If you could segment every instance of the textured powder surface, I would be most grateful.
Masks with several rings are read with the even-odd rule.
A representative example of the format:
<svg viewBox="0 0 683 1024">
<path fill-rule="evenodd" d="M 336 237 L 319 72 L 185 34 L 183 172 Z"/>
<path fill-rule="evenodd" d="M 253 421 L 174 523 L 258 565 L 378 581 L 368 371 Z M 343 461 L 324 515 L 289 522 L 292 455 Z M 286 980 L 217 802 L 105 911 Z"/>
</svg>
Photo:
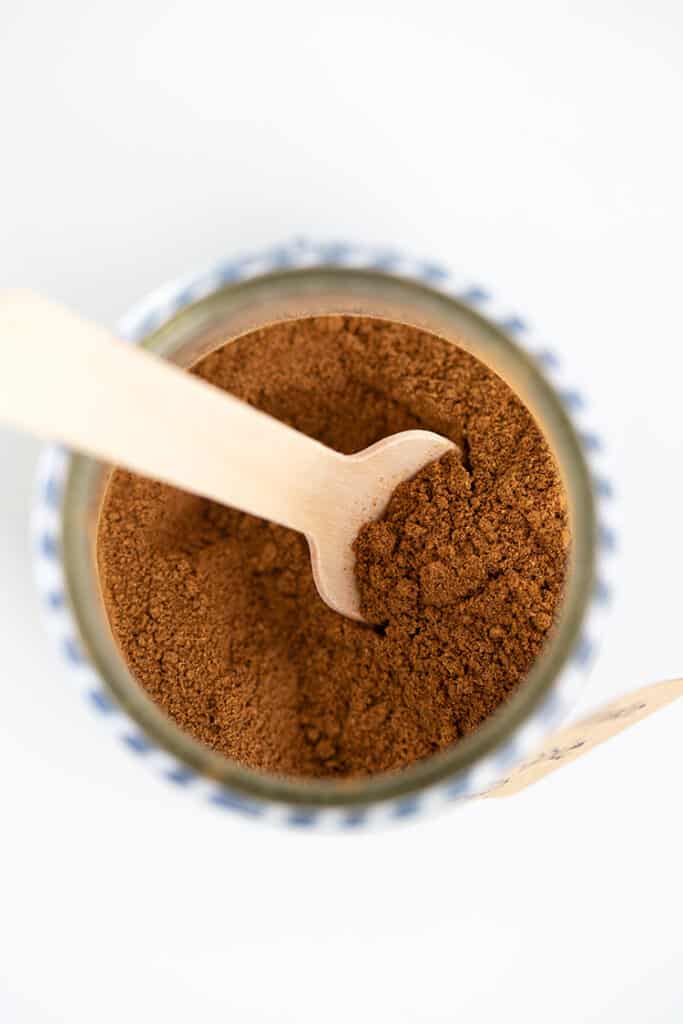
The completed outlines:
<svg viewBox="0 0 683 1024">
<path fill-rule="evenodd" d="M 476 728 L 524 678 L 551 628 L 562 593 L 569 540 L 564 494 L 553 458 L 529 413 L 499 377 L 457 346 L 415 329 L 370 318 L 314 318 L 273 326 L 241 338 L 203 359 L 194 372 L 341 452 L 352 453 L 398 430 L 422 427 L 448 435 L 459 448 L 398 488 L 382 521 L 367 525 L 356 540 L 357 574 L 367 626 L 343 618 L 322 604 L 312 582 L 306 541 L 292 531 L 116 469 L 112 475 L 99 520 L 98 554 L 103 593 L 114 635 L 135 677 L 180 727 L 227 756 L 264 771 L 301 776 L 355 776 L 401 768 L 444 747 Z"/>
</svg>

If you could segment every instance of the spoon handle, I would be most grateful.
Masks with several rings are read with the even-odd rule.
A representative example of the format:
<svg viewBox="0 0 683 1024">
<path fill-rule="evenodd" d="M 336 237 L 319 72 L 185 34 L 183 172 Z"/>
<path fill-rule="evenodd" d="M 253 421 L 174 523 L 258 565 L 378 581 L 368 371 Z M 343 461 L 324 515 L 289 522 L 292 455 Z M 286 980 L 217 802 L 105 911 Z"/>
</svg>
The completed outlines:
<svg viewBox="0 0 683 1024">
<path fill-rule="evenodd" d="M 0 419 L 33 434 L 58 441 L 106 461 L 307 533 L 315 531 L 317 502 L 344 461 L 343 456 L 217 388 L 142 349 L 124 343 L 105 330 L 28 291 L 0 291 Z"/>
</svg>

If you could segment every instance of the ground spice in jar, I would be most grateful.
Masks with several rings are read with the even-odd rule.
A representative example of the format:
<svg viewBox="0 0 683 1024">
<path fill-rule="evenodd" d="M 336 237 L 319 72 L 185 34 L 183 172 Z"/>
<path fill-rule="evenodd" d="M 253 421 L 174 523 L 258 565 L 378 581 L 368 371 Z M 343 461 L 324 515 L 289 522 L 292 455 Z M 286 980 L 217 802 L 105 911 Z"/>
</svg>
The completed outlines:
<svg viewBox="0 0 683 1024">
<path fill-rule="evenodd" d="M 113 472 L 103 503 L 98 530 L 98 557 L 103 595 L 113 633 L 134 676 L 177 725 L 208 746 L 255 769 L 295 776 L 324 777 L 360 776 L 400 768 L 438 751 L 477 728 L 524 679 L 551 629 L 563 591 L 569 541 L 565 497 L 554 459 L 530 414 L 504 382 L 478 360 L 445 340 L 406 326 L 368 318 L 319 317 L 272 326 L 243 337 L 202 359 L 193 372 L 341 452 L 353 453 L 398 430 L 420 427 L 448 435 L 459 447 L 397 489 L 382 520 L 365 526 L 356 541 L 357 573 L 366 625 L 343 618 L 321 602 L 313 584 L 306 541 L 293 531 L 117 469 Z"/>
</svg>

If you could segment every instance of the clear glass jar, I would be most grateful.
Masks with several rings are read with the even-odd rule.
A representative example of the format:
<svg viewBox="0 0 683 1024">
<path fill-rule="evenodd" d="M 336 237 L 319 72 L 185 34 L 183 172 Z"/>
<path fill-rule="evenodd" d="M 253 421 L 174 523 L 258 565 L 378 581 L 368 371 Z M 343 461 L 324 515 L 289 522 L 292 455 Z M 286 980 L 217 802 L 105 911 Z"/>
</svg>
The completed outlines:
<svg viewBox="0 0 683 1024">
<path fill-rule="evenodd" d="M 477 311 L 475 304 L 412 278 L 390 272 L 358 257 L 339 266 L 298 249 L 292 254 L 238 269 L 221 268 L 189 285 L 162 290 L 128 321 L 128 332 L 141 335 L 143 346 L 182 366 L 188 366 L 233 338 L 273 322 L 313 315 L 350 314 L 379 317 L 423 328 L 465 348 L 499 374 L 530 408 L 555 454 L 566 489 L 573 541 L 565 597 L 555 629 L 524 683 L 476 732 L 449 748 L 400 772 L 340 781 L 285 778 L 252 771 L 207 748 L 179 729 L 148 696 L 129 671 L 112 635 L 100 592 L 95 554 L 97 519 L 110 468 L 86 456 L 72 455 L 45 470 L 43 486 L 59 492 L 55 558 L 61 562 L 65 602 L 63 635 L 73 628 L 73 661 L 96 671 L 104 712 L 137 724 L 123 738 L 144 757 L 153 749 L 167 753 L 163 771 L 184 786 L 211 779 L 209 794 L 214 801 L 255 816 L 263 814 L 304 825 L 328 821 L 354 826 L 372 818 L 374 810 L 399 817 L 446 800 L 468 797 L 486 790 L 542 737 L 566 709 L 585 666 L 583 626 L 595 591 L 597 542 L 596 511 L 590 470 L 566 404 L 541 371 L 540 364 L 512 339 L 511 333 Z M 38 543 L 47 548 L 44 521 L 38 528 Z"/>
</svg>

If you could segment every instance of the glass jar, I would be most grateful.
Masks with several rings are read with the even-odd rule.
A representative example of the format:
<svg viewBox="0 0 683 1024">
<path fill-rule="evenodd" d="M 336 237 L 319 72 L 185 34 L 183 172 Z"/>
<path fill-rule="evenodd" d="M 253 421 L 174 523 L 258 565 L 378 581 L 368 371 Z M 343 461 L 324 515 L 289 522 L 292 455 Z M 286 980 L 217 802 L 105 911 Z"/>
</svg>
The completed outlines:
<svg viewBox="0 0 683 1024">
<path fill-rule="evenodd" d="M 552 365 L 549 353 L 532 354 L 514 337 L 527 333 L 520 318 L 504 316 L 484 291 L 454 280 L 440 268 L 387 253 L 350 246 L 316 246 L 300 242 L 258 256 L 237 260 L 156 292 L 122 321 L 121 334 L 181 366 L 189 366 L 230 339 L 277 321 L 315 315 L 349 314 L 379 317 L 424 329 L 460 345 L 498 373 L 530 408 L 555 454 L 568 497 L 572 545 L 565 597 L 555 629 L 523 684 L 479 729 L 453 746 L 399 772 L 352 780 L 313 780 L 277 777 L 251 770 L 207 748 L 181 730 L 155 704 L 131 674 L 112 636 L 99 587 L 95 551 L 97 518 L 111 466 L 52 447 L 42 460 L 35 523 L 38 580 L 50 622 L 71 668 L 93 706 L 140 758 L 151 763 L 172 782 L 193 789 L 216 804 L 258 818 L 267 818 L 303 827 L 331 825 L 353 828 L 382 819 L 403 818 L 434 806 L 485 793 L 536 745 L 569 709 L 590 661 L 600 609 L 605 603 L 604 573 L 598 571 L 598 560 L 608 552 L 610 533 L 598 531 L 596 505 L 607 485 L 595 492 L 589 458 L 600 447 L 596 435 L 581 435 L 571 420 L 581 401 L 576 393 L 553 387 L 542 367 Z"/>
</svg>

